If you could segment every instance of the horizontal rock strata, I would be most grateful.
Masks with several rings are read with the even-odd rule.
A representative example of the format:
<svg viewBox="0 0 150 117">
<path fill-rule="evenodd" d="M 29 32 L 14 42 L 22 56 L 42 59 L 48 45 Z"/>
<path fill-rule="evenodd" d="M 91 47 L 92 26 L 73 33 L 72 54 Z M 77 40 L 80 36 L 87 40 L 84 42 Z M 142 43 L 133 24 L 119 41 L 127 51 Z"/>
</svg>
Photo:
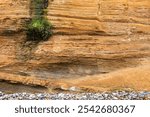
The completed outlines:
<svg viewBox="0 0 150 117">
<path fill-rule="evenodd" d="M 147 65 L 150 61 L 150 0 L 78 0 L 49 0 L 48 12 L 46 17 L 50 20 L 54 27 L 53 31 L 53 35 L 48 41 L 42 42 L 37 43 L 25 42 L 24 24 L 31 18 L 30 0 L 0 0 L 0 43 L 1 41 L 0 50 L 0 71 L 5 74 L 10 73 L 14 74 L 15 73 L 23 72 L 23 73 L 35 76 L 37 78 L 53 79 L 54 78 L 77 78 L 81 76 L 91 75 L 103 73 L 107 73 L 121 69 L 131 67 L 135 67 L 141 65 Z M 7 74 L 0 79 L 6 79 Z"/>
</svg>

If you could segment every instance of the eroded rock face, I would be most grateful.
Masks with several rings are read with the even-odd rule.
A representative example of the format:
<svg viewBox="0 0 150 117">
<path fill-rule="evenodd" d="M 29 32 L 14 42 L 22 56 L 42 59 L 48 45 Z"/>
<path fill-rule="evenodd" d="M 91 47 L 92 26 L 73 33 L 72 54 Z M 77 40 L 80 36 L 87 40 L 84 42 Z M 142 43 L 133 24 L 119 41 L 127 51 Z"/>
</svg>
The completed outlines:
<svg viewBox="0 0 150 117">
<path fill-rule="evenodd" d="M 102 73 L 107 73 L 128 67 L 135 67 L 141 65 L 150 63 L 150 0 L 52 0 L 54 1 L 49 0 L 49 4 L 47 17 L 52 23 L 54 27 L 53 31 L 54 34 L 48 41 L 36 43 L 29 42 L 25 42 L 25 34 L 23 30 L 23 25 L 30 17 L 31 10 L 30 7 L 30 0 L 0 0 L 0 44 L 1 42 L 0 51 L 0 66 L 1 71 L 7 73 L 20 75 L 20 73 L 27 76 L 34 76 L 37 78 L 76 78 L 81 76 L 97 74 Z"/>
</svg>

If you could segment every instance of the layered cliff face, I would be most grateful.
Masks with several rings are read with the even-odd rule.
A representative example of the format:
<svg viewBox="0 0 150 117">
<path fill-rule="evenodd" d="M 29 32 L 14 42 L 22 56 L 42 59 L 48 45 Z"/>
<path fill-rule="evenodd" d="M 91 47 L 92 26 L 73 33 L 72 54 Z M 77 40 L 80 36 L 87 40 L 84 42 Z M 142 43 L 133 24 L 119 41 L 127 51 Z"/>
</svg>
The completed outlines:
<svg viewBox="0 0 150 117">
<path fill-rule="evenodd" d="M 42 84 L 45 85 L 50 81 L 56 81 L 52 78 L 77 78 L 82 76 L 105 73 L 109 74 L 111 72 L 126 68 L 139 66 L 142 65 L 148 65 L 150 62 L 150 0 L 49 0 L 48 12 L 47 17 L 54 27 L 53 31 L 53 35 L 48 41 L 36 43 L 30 42 L 25 42 L 26 38 L 23 26 L 27 20 L 31 18 L 30 0 L 0 0 L 0 40 L 1 44 L 0 49 L 0 67 L 1 72 L 0 75 L 1 79 L 13 80 L 19 82 L 25 82 L 17 80 L 23 76 L 28 79 L 27 82 L 31 79 L 43 79 L 42 83 L 46 78 L 46 83 Z M 34 83 L 33 80 L 29 83 L 41 85 L 38 81 Z"/>
</svg>

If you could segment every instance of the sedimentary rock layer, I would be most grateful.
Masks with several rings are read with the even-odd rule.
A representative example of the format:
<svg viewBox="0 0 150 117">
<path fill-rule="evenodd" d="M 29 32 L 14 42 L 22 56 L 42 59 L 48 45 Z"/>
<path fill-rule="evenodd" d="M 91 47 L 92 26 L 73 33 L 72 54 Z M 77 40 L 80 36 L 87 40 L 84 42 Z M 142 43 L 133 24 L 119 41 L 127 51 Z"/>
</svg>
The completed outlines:
<svg viewBox="0 0 150 117">
<path fill-rule="evenodd" d="M 49 0 L 48 12 L 46 17 L 52 23 L 54 27 L 53 32 L 53 36 L 49 38 L 49 40 L 44 42 L 34 43 L 25 41 L 26 39 L 24 27 L 25 22 L 31 18 L 31 0 L 0 0 L 0 44 L 1 42 L 0 51 L 0 68 L 2 72 L 17 73 L 21 71 L 27 74 L 36 76 L 38 78 L 42 77 L 49 78 L 72 78 L 81 76 L 90 75 L 101 73 L 108 73 L 116 70 L 121 69 L 128 67 L 133 67 L 149 63 L 150 59 L 150 0 Z"/>
</svg>

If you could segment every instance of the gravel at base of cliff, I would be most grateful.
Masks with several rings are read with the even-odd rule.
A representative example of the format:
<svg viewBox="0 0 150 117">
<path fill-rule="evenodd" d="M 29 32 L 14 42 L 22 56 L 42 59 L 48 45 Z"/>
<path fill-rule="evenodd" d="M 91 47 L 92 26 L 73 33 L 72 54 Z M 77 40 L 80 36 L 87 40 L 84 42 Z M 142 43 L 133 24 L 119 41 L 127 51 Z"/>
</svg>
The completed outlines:
<svg viewBox="0 0 150 117">
<path fill-rule="evenodd" d="M 33 94 L 29 93 L 18 93 L 10 94 L 6 94 L 2 92 L 0 92 L 0 100 L 150 100 L 150 92 L 140 91 L 141 92 L 129 91 L 115 91 L 113 92 L 109 92 L 93 93 L 80 93 L 76 94 L 72 93 L 50 93 L 52 94 L 46 93 L 37 93 Z"/>
</svg>

